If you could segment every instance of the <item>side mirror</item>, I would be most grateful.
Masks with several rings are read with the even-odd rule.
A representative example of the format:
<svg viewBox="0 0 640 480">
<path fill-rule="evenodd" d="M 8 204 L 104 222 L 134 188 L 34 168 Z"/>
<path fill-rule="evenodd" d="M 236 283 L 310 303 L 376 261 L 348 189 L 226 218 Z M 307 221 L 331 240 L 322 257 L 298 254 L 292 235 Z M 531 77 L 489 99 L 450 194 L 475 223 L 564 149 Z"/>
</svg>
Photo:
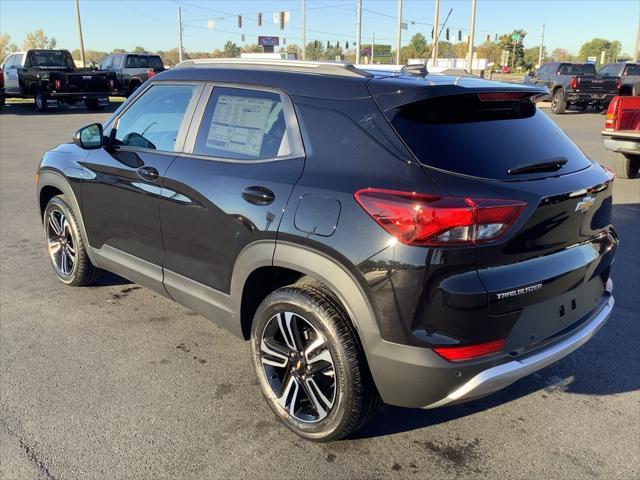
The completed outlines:
<svg viewBox="0 0 640 480">
<path fill-rule="evenodd" d="M 528 75 L 532 77 L 535 76 L 536 72 L 534 70 L 530 70 L 528 73 Z"/>
<path fill-rule="evenodd" d="M 103 126 L 97 122 L 92 124 L 88 125 L 81 128 L 76 131 L 73 136 L 73 143 L 79 147 L 86 150 L 98 149 L 102 148 L 104 144 L 103 133 Z"/>
</svg>

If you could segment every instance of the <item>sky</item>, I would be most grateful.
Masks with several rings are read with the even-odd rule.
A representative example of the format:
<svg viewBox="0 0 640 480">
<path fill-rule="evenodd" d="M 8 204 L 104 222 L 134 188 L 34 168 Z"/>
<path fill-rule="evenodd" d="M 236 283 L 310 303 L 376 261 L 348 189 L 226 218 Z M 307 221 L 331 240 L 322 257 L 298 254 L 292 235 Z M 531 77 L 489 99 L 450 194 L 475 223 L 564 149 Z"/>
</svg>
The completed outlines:
<svg viewBox="0 0 640 480">
<path fill-rule="evenodd" d="M 214 51 L 230 39 L 239 45 L 257 43 L 257 35 L 276 35 L 290 43 L 301 44 L 301 0 L 79 0 L 85 49 L 108 51 L 118 48 L 132 49 L 139 45 L 151 51 L 176 48 L 178 43 L 177 10 L 181 7 L 184 27 L 183 44 L 186 51 Z M 556 48 L 564 48 L 575 54 L 583 43 L 596 37 L 621 41 L 623 52 L 632 54 L 640 15 L 640 0 L 477 0 L 475 43 L 482 43 L 486 38 L 520 29 L 528 31 L 524 42 L 526 48 L 539 45 L 542 25 L 545 24 L 545 46 L 549 52 Z M 27 32 L 42 28 L 47 35 L 57 39 L 58 47 L 73 50 L 79 47 L 74 0 L 0 0 L 0 34 L 8 33 L 19 47 Z M 355 0 L 306 0 L 307 41 L 316 40 L 354 44 L 355 39 Z M 375 43 L 395 44 L 397 0 L 362 0 L 362 44 L 369 43 L 375 34 Z M 419 32 L 430 38 L 434 12 L 434 0 L 403 0 L 403 19 L 408 28 L 402 31 L 402 43 L 406 45 L 412 35 Z M 469 30 L 472 0 L 440 0 L 440 23 L 453 8 L 448 24 L 453 42 L 457 40 L 457 30 L 462 30 L 463 39 Z M 281 10 L 290 11 L 290 24 L 282 31 L 273 22 L 273 13 Z M 263 27 L 257 27 L 257 12 L 263 13 Z M 243 14 L 243 27 L 238 29 L 237 14 Z M 208 21 L 214 21 L 214 28 L 208 28 Z"/>
</svg>

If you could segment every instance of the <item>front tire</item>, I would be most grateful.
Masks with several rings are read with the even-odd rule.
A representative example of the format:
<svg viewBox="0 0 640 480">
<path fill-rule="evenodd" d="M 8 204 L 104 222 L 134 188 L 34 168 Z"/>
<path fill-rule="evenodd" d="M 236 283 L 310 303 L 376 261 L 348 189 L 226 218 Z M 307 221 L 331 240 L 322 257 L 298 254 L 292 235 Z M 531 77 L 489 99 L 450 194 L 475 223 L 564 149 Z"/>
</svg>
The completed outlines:
<svg viewBox="0 0 640 480">
<path fill-rule="evenodd" d="M 616 175 L 620 178 L 631 179 L 636 177 L 640 168 L 640 156 L 627 155 L 617 152 L 614 161 L 614 171 Z"/>
<path fill-rule="evenodd" d="M 308 440 L 327 442 L 343 438 L 360 428 L 369 420 L 377 408 L 379 396 L 372 381 L 362 352 L 346 315 L 338 303 L 328 292 L 309 283 L 281 288 L 267 296 L 258 308 L 254 317 L 251 334 L 252 358 L 263 395 L 279 420 L 295 433 Z"/>
<path fill-rule="evenodd" d="M 565 113 L 567 107 L 567 103 L 565 97 L 563 89 L 559 88 L 553 94 L 551 104 L 551 109 L 554 114 L 561 114 Z"/>
<path fill-rule="evenodd" d="M 46 206 L 43 219 L 45 237 L 52 266 L 59 280 L 68 285 L 75 286 L 84 286 L 94 284 L 104 272 L 92 264 L 86 251 L 86 247 L 79 230 L 75 215 L 71 207 L 66 201 L 63 194 L 52 198 Z"/>
</svg>

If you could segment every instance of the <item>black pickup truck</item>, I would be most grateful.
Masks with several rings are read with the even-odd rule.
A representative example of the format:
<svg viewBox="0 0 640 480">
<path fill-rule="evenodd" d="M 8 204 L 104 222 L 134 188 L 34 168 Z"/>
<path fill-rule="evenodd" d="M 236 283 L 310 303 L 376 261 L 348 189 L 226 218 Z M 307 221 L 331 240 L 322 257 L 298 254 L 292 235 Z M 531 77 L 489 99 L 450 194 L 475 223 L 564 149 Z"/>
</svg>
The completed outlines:
<svg viewBox="0 0 640 480">
<path fill-rule="evenodd" d="M 122 53 L 123 54 L 110 54 L 103 58 L 100 64 L 100 70 L 107 71 L 112 71 L 116 73 L 118 82 L 118 94 L 128 97 L 149 78 L 165 70 L 161 57 L 157 55 L 153 54 Z"/>
<path fill-rule="evenodd" d="M 523 83 L 547 86 L 551 94 L 551 109 L 553 113 L 558 114 L 564 113 L 569 106 L 575 106 L 582 110 L 592 106 L 600 110 L 604 110 L 612 99 L 617 93 L 617 86 L 614 78 L 597 76 L 595 65 L 590 63 L 549 62 L 545 64 L 535 72 L 529 72 Z"/>
<path fill-rule="evenodd" d="M 49 107 L 50 102 L 60 103 L 71 105 L 83 100 L 88 110 L 99 110 L 108 102 L 108 97 L 118 90 L 116 75 L 112 72 L 103 72 L 85 68 L 81 69 L 77 68 L 70 53 L 66 50 L 29 50 L 25 52 L 18 52 L 10 54 L 2 64 L 6 97 L 34 98 L 37 110 L 46 111 Z"/>
</svg>

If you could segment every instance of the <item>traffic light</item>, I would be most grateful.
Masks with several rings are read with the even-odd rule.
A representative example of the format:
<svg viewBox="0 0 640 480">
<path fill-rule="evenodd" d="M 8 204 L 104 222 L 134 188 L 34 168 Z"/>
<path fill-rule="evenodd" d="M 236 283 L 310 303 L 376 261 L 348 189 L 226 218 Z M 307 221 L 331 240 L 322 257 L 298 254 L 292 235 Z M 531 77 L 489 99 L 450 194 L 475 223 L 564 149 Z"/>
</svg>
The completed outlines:
<svg viewBox="0 0 640 480">
<path fill-rule="evenodd" d="M 336 48 L 339 49 L 340 47 L 339 42 L 336 43 Z"/>
<path fill-rule="evenodd" d="M 327 41 L 327 45 L 326 47 L 328 50 L 331 46 L 329 41 Z"/>
<path fill-rule="evenodd" d="M 349 48 L 349 43 L 347 40 L 345 47 L 346 50 L 350 49 Z"/>
<path fill-rule="evenodd" d="M 462 33 L 460 29 L 458 32 L 458 41 L 462 41 Z"/>
<path fill-rule="evenodd" d="M 285 26 L 285 13 L 286 12 L 282 11 L 280 12 L 279 13 L 279 21 L 280 29 L 283 30 L 284 30 Z"/>
<path fill-rule="evenodd" d="M 242 16 L 240 15 L 238 15 L 238 28 L 242 28 Z"/>
<path fill-rule="evenodd" d="M 450 37 L 450 33 L 449 28 L 447 28 L 445 34 L 446 40 L 449 41 Z"/>
<path fill-rule="evenodd" d="M 262 25 L 262 13 L 258 13 L 257 19 L 257 23 L 258 27 L 261 27 Z"/>
<path fill-rule="evenodd" d="M 434 29 L 432 26 L 431 35 L 432 40 L 434 40 Z"/>
<path fill-rule="evenodd" d="M 490 34 L 487 34 L 486 39 L 487 42 L 490 42 L 490 38 L 491 38 Z"/>
</svg>

